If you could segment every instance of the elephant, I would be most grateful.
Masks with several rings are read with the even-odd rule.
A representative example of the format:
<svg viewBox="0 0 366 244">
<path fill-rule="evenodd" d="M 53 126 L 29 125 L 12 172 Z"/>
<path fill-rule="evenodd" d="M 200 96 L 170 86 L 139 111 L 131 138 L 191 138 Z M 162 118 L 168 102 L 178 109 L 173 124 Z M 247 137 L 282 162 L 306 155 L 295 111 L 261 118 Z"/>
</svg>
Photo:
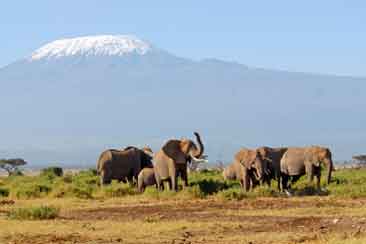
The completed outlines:
<svg viewBox="0 0 366 244">
<path fill-rule="evenodd" d="M 268 170 L 267 163 L 261 156 L 258 150 L 242 148 L 235 154 L 234 159 L 234 164 L 237 163 L 241 164 L 243 166 L 241 182 L 242 186 L 245 191 L 249 191 L 250 187 L 253 188 L 264 179 L 264 175 Z"/>
<path fill-rule="evenodd" d="M 242 171 L 243 166 L 237 162 L 233 162 L 225 168 L 224 169 L 222 173 L 224 180 L 241 180 L 242 178 Z"/>
<path fill-rule="evenodd" d="M 282 147 L 274 148 L 264 146 L 264 147 L 257 148 L 262 158 L 262 159 L 266 161 L 267 169 L 267 171 L 264 177 L 263 181 L 267 183 L 269 187 L 271 184 L 271 180 L 273 179 L 277 181 L 277 187 L 280 192 L 281 190 L 281 174 L 280 163 L 283 156 L 287 149 L 286 147 Z"/>
<path fill-rule="evenodd" d="M 308 147 L 293 147 L 289 148 L 284 154 L 281 160 L 280 165 L 281 170 L 282 186 L 283 190 L 288 190 L 288 181 L 291 176 L 292 178 L 291 183 L 295 183 L 301 176 L 307 174 L 309 183 L 312 183 L 314 176 L 316 176 L 316 184 L 318 189 L 320 189 L 321 165 L 324 164 L 327 168 L 327 184 L 330 183 L 333 166 L 332 156 L 331 152 L 328 148 L 317 146 L 312 146 Z"/>
<path fill-rule="evenodd" d="M 203 154 L 204 150 L 204 146 L 198 133 L 194 131 L 194 134 L 198 143 L 198 148 L 192 140 L 186 139 L 176 140 L 178 139 L 172 139 L 166 142 L 163 146 L 154 156 L 153 160 L 155 172 L 155 176 L 157 184 L 159 190 L 162 190 L 164 181 L 169 181 L 170 190 L 178 191 L 177 181 L 177 177 L 180 176 L 183 181 L 183 187 L 188 186 L 187 167 L 188 162 L 193 161 L 204 161 Z"/>
<path fill-rule="evenodd" d="M 224 169 L 222 173 L 224 180 L 238 180 L 240 183 L 241 187 L 244 187 L 243 175 L 245 170 L 244 166 L 237 161 L 234 161 Z M 259 183 L 254 174 L 249 174 L 249 183 L 253 188 L 259 184 Z"/>
<path fill-rule="evenodd" d="M 145 148 L 141 149 L 134 147 L 130 146 L 122 150 L 110 149 L 102 152 L 98 160 L 97 165 L 97 172 L 101 177 L 101 185 L 105 184 L 109 184 L 112 180 L 116 180 L 124 182 L 134 183 L 137 179 L 138 175 L 143 167 L 151 167 L 152 165 L 151 161 L 153 156 L 150 148 Z"/>
<path fill-rule="evenodd" d="M 138 176 L 138 188 L 139 192 L 144 192 L 144 191 L 147 186 L 156 185 L 155 175 L 154 172 L 154 168 L 150 167 L 149 167 L 141 170 Z"/>
</svg>

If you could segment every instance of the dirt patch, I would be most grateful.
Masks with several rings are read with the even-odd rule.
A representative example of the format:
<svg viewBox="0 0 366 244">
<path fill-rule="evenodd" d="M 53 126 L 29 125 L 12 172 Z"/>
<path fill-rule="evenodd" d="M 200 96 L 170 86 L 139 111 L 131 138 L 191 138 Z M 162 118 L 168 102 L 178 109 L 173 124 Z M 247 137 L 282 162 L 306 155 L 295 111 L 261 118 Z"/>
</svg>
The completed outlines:
<svg viewBox="0 0 366 244">
<path fill-rule="evenodd" d="M 173 243 L 187 244 L 200 243 L 204 244 L 227 243 L 253 243 L 270 244 L 279 243 L 275 236 L 282 236 L 286 241 L 280 243 L 311 243 L 322 240 L 327 236 L 337 234 L 343 234 L 345 239 L 351 237 L 366 237 L 366 218 L 345 216 L 341 217 L 324 217 L 312 215 L 310 210 L 309 215 L 299 216 L 290 213 L 292 209 L 310 208 L 326 207 L 347 208 L 355 206 L 362 208 L 365 201 L 340 201 L 325 199 L 304 199 L 300 200 L 288 199 L 276 199 L 272 198 L 238 201 L 216 201 L 211 199 L 207 200 L 177 201 L 163 201 L 124 203 L 120 205 L 104 203 L 95 208 L 63 210 L 60 217 L 54 221 L 77 224 L 71 233 L 64 233 L 51 229 L 48 234 L 40 234 L 25 233 L 5 237 L 0 243 L 18 244 L 22 243 L 37 244 L 44 243 L 65 244 L 78 243 L 82 244 L 127 243 L 164 243 L 169 244 Z M 153 225 L 144 225 L 147 235 L 140 238 L 125 236 L 118 237 L 118 228 L 112 237 L 102 233 L 104 227 L 96 227 L 94 223 L 106 220 L 108 224 L 141 221 L 147 223 L 153 223 Z M 160 231 L 153 234 L 149 234 L 149 229 L 158 226 L 175 225 L 177 220 L 183 220 L 189 223 L 197 223 L 195 228 L 188 224 L 171 232 Z M 284 216 L 265 214 L 261 211 L 255 212 L 257 210 L 270 210 L 266 213 L 277 209 L 289 210 L 289 212 L 283 210 Z M 86 232 L 94 233 L 93 237 L 87 236 Z M 244 239 L 248 236 L 251 240 Z"/>
<path fill-rule="evenodd" d="M 228 221 L 241 224 L 240 230 L 247 233 L 256 232 L 317 232 L 324 233 L 338 231 L 349 231 L 366 230 L 366 218 L 346 217 L 339 218 L 333 217 L 323 217 L 313 216 L 309 212 L 309 216 L 303 217 L 274 216 L 248 215 L 236 215 L 235 211 L 246 210 L 261 210 L 301 208 L 312 207 L 332 206 L 339 207 L 346 207 L 348 203 L 333 201 L 314 202 L 308 201 L 294 201 L 284 199 L 245 201 L 237 201 L 220 202 L 207 200 L 202 201 L 177 202 L 149 204 L 140 204 L 115 207 L 109 207 L 81 210 L 71 211 L 64 213 L 61 217 L 67 220 L 77 220 L 96 221 L 100 220 L 127 221 L 139 220 L 147 222 L 152 222 L 182 220 L 186 220 L 192 222 L 213 222 Z M 247 224 L 251 228 L 244 228 Z"/>
<path fill-rule="evenodd" d="M 15 203 L 15 201 L 14 200 L 10 200 L 4 199 L 0 201 L 0 205 L 14 205 Z"/>
</svg>

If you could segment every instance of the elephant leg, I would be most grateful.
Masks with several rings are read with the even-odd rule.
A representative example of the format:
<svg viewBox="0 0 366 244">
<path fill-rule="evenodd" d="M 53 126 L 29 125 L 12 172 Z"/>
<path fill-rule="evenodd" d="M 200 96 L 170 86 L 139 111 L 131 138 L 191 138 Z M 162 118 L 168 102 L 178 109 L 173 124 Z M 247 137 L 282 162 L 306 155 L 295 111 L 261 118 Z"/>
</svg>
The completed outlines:
<svg viewBox="0 0 366 244">
<path fill-rule="evenodd" d="M 171 179 L 171 190 L 176 191 L 178 190 L 177 183 L 177 177 L 175 176 L 174 175 Z"/>
<path fill-rule="evenodd" d="M 247 171 L 247 170 L 244 171 L 243 180 L 243 187 L 246 192 L 248 192 L 250 188 L 250 177 Z"/>
<path fill-rule="evenodd" d="M 284 174 L 282 176 L 281 174 L 282 188 L 283 191 L 288 190 L 288 184 L 289 176 Z"/>
<path fill-rule="evenodd" d="M 321 175 L 321 167 L 316 167 L 314 171 L 315 171 L 316 181 L 317 188 L 320 189 Z"/>
<path fill-rule="evenodd" d="M 170 189 L 171 190 L 177 191 L 177 170 L 174 165 L 174 167 L 170 167 L 169 172 L 171 184 Z"/>
<path fill-rule="evenodd" d="M 308 182 L 309 186 L 312 184 L 314 176 L 314 169 L 313 165 L 308 165 L 310 166 L 306 166 L 306 171 L 308 179 Z"/>
<path fill-rule="evenodd" d="M 172 190 L 172 181 L 170 177 L 168 180 L 168 189 L 171 190 Z M 164 185 L 163 186 L 164 188 Z"/>
<path fill-rule="evenodd" d="M 267 176 L 268 178 L 266 180 L 268 187 L 271 188 L 271 177 Z"/>
<path fill-rule="evenodd" d="M 277 180 L 277 188 L 280 193 L 281 190 L 281 177 L 277 175 L 276 175 L 275 179 Z"/>
<path fill-rule="evenodd" d="M 187 170 L 182 170 L 181 175 L 183 183 L 183 188 L 188 187 L 188 183 Z"/>
<path fill-rule="evenodd" d="M 102 171 L 101 173 L 100 180 L 101 186 L 105 185 L 106 184 L 110 184 L 111 182 L 111 178 L 110 174 L 106 173 L 108 172 Z"/>
<path fill-rule="evenodd" d="M 241 188 L 244 188 L 244 180 L 241 178 L 239 181 Z"/>
<path fill-rule="evenodd" d="M 163 188 L 163 183 L 159 175 L 155 173 L 156 186 L 159 191 L 163 190 L 164 186 Z"/>
</svg>

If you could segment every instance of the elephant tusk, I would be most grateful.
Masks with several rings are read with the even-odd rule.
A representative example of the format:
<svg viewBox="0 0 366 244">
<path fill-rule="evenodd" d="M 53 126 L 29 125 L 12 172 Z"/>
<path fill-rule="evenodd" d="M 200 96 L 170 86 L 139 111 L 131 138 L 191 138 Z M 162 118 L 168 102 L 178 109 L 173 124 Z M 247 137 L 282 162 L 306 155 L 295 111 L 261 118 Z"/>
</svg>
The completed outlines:
<svg viewBox="0 0 366 244">
<path fill-rule="evenodd" d="M 206 159 L 199 159 L 193 156 L 190 157 L 194 160 L 192 161 L 195 161 L 197 163 L 208 163 L 208 160 Z"/>
</svg>

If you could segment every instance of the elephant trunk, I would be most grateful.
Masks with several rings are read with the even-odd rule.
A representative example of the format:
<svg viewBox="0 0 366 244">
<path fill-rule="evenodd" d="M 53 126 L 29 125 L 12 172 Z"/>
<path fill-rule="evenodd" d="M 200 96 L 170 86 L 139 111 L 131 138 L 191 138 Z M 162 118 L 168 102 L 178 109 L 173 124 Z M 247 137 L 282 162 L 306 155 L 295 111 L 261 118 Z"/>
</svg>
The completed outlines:
<svg viewBox="0 0 366 244">
<path fill-rule="evenodd" d="M 194 134 L 196 138 L 198 145 L 199 149 L 194 152 L 193 151 L 193 155 L 194 157 L 199 159 L 202 155 L 204 151 L 204 146 L 201 140 L 200 135 L 196 132 L 194 132 Z"/>
<path fill-rule="evenodd" d="M 333 164 L 332 159 L 328 159 L 330 160 L 326 160 L 327 170 L 327 184 L 330 184 L 332 171 L 333 169 Z"/>
</svg>

